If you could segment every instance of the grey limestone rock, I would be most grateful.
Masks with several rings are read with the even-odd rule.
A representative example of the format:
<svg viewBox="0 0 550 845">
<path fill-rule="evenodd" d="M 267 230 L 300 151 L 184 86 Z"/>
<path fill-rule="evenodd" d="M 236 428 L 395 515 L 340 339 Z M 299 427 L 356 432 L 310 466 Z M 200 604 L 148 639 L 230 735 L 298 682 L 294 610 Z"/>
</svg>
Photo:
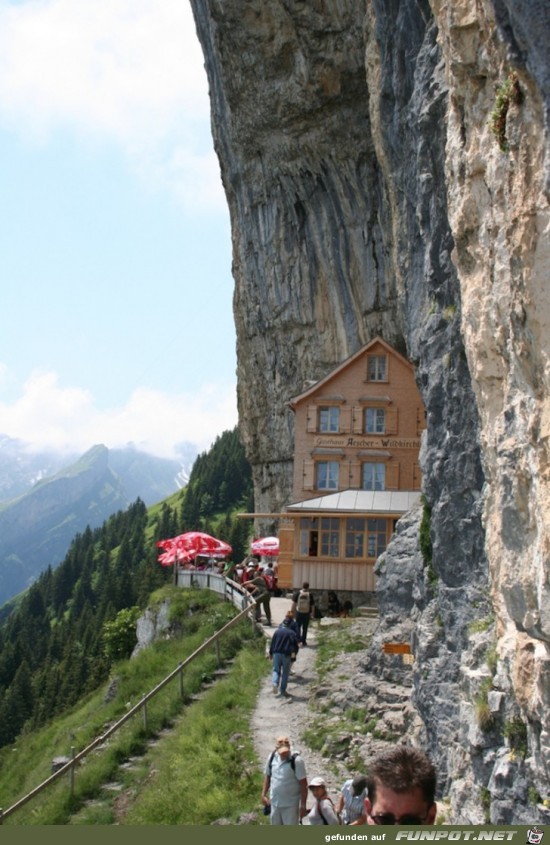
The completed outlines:
<svg viewBox="0 0 550 845">
<path fill-rule="evenodd" d="M 550 590 L 547 576 L 550 515 L 548 488 L 548 419 L 550 311 L 546 289 L 549 269 L 548 155 L 550 6 L 540 0 L 529 4 L 500 0 L 446 4 L 438 0 L 335 0 L 329 3 L 294 0 L 191 0 L 210 84 L 213 134 L 231 217 L 240 425 L 254 475 L 256 510 L 277 512 L 289 502 L 294 421 L 287 402 L 308 380 L 320 378 L 378 333 L 414 363 L 428 418 L 421 458 L 431 552 L 427 561 L 418 543 L 422 512 L 407 517 L 377 568 L 381 626 L 360 668 L 363 676 L 411 684 L 419 737 L 438 762 L 441 792 L 451 794 L 450 819 L 464 817 L 460 805 L 470 793 L 472 806 L 483 798 L 493 821 L 523 820 L 529 789 L 548 799 L 549 678 L 547 657 Z M 490 649 L 500 654 L 493 689 L 506 695 L 495 712 L 496 730 L 480 740 L 470 722 L 473 689 L 461 671 L 490 663 Z M 526 723 L 528 751 L 518 783 L 500 776 L 505 724 L 515 713 Z M 506 113 L 507 151 L 500 149 L 489 126 L 496 93 L 513 64 L 523 96 Z M 412 640 L 414 667 L 381 657 L 383 639 Z M 491 643 L 471 639 L 472 622 L 497 618 Z M 543 803 L 530 806 L 530 823 L 543 822 Z M 476 741 L 466 754 L 457 739 L 471 734 Z"/>
</svg>

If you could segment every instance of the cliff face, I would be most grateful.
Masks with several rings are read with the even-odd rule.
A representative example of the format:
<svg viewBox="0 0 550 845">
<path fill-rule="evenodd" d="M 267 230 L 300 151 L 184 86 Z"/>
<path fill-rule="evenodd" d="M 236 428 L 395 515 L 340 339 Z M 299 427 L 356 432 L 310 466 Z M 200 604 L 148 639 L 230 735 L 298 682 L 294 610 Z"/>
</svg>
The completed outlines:
<svg viewBox="0 0 550 845">
<path fill-rule="evenodd" d="M 415 363 L 428 416 L 422 455 L 431 555 L 414 555 L 406 611 L 416 624 L 412 701 L 425 726 L 422 739 L 438 760 L 442 791 L 451 797 L 450 817 L 465 822 L 549 821 L 541 799 L 549 798 L 548 553 L 549 318 L 548 267 L 548 128 L 550 81 L 547 46 L 550 29 L 548 4 L 477 0 L 445 4 L 437 0 L 310 0 L 192 0 L 211 87 L 213 132 L 232 219 L 240 424 L 254 472 L 257 510 L 276 510 L 287 503 L 291 486 L 292 418 L 286 404 L 307 379 L 319 378 L 378 333 Z M 399 533 L 380 569 L 381 630 L 402 618 L 401 592 L 389 589 L 384 579 L 401 557 Z M 492 122 L 506 134 L 497 139 L 488 125 Z"/>
</svg>

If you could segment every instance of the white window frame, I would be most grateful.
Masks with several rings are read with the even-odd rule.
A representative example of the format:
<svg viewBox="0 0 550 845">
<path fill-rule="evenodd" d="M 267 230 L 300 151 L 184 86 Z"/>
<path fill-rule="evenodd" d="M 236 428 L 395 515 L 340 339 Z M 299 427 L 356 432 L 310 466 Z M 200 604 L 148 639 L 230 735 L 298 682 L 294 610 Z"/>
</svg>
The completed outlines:
<svg viewBox="0 0 550 845">
<path fill-rule="evenodd" d="M 374 407 L 368 407 L 364 409 L 364 429 L 365 433 L 376 434 L 385 434 L 386 428 L 386 413 L 384 408 Z"/>
<path fill-rule="evenodd" d="M 324 433 L 338 433 L 340 429 L 340 408 L 337 406 L 323 406 L 319 408 L 318 425 L 318 431 Z"/>
<path fill-rule="evenodd" d="M 367 382 L 388 382 L 388 355 L 369 355 L 367 358 Z"/>
<path fill-rule="evenodd" d="M 382 491 L 386 489 L 386 467 L 385 463 L 378 463 L 369 461 L 362 464 L 362 471 L 361 475 L 362 489 L 365 490 Z"/>
<path fill-rule="evenodd" d="M 318 461 L 316 464 L 316 489 L 323 490 L 337 490 L 339 486 L 339 471 L 340 465 L 338 461 Z"/>
</svg>

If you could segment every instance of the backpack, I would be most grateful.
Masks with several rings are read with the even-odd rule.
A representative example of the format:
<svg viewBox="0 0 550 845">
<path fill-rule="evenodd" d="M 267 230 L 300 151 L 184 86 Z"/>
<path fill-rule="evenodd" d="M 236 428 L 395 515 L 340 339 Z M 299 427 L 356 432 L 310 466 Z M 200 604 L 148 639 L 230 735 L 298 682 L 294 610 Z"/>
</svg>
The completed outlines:
<svg viewBox="0 0 550 845">
<path fill-rule="evenodd" d="M 302 590 L 298 595 L 296 603 L 296 611 L 300 613 L 310 613 L 310 596 L 309 592 Z"/>
<path fill-rule="evenodd" d="M 269 574 L 268 574 L 264 571 L 262 574 L 264 579 L 266 582 L 269 591 L 272 592 L 274 588 L 274 579 L 273 575 Z"/>
<path fill-rule="evenodd" d="M 268 763 L 268 777 L 271 777 L 272 764 L 274 757 L 277 752 L 277 749 L 275 749 L 270 756 Z M 299 753 L 297 752 L 291 754 L 288 760 L 290 763 L 293 772 L 295 772 L 296 765 L 295 764 L 295 760 Z"/>
<path fill-rule="evenodd" d="M 262 573 L 258 573 L 253 580 L 259 581 L 263 582 L 260 584 L 256 584 L 260 595 L 262 595 L 267 592 L 269 592 L 269 587 L 268 580 Z"/>
</svg>

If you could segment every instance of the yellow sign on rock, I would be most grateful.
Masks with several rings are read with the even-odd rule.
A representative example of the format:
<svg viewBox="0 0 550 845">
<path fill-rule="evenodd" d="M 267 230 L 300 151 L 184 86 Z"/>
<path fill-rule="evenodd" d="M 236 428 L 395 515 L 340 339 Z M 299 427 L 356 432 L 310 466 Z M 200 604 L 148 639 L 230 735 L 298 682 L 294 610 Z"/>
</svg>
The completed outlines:
<svg viewBox="0 0 550 845">
<path fill-rule="evenodd" d="M 410 644 L 406 643 L 393 643 L 383 643 L 383 649 L 384 653 L 389 654 L 411 654 L 411 649 Z"/>
</svg>

